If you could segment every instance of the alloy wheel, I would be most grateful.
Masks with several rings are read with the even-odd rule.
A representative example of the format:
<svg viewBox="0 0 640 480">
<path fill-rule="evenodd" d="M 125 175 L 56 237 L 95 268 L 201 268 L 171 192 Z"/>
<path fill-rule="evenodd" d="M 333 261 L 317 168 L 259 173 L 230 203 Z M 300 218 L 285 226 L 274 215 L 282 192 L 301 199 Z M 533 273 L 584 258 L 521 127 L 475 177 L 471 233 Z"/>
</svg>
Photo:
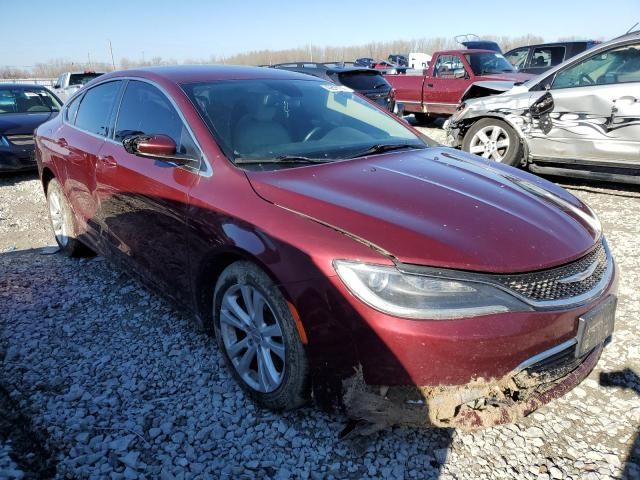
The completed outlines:
<svg viewBox="0 0 640 480">
<path fill-rule="evenodd" d="M 472 137 L 469 147 L 469 152 L 495 161 L 502 162 L 504 158 L 509 150 L 510 144 L 509 136 L 505 129 L 497 125 L 489 125 L 478 130 Z"/>
<path fill-rule="evenodd" d="M 285 346 L 280 321 L 264 295 L 251 284 L 232 285 L 223 295 L 220 311 L 220 330 L 225 350 L 235 369 L 244 382 L 256 391 L 267 393 L 275 390 L 282 384 L 285 368 Z"/>
<path fill-rule="evenodd" d="M 67 211 L 64 206 L 63 201 L 64 201 L 57 190 L 52 190 L 48 196 L 49 210 L 51 222 L 54 234 L 57 241 L 61 247 L 66 246 L 69 240 L 67 228 L 68 222 L 66 217 Z"/>
</svg>

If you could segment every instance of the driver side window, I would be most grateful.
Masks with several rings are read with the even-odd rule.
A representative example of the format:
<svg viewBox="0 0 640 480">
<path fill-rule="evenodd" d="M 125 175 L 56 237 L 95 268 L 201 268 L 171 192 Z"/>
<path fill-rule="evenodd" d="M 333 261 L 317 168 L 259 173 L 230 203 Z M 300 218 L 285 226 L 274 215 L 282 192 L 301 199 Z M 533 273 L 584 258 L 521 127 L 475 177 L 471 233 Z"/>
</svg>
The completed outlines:
<svg viewBox="0 0 640 480">
<path fill-rule="evenodd" d="M 553 82 L 552 88 L 557 89 L 578 87 L 594 85 L 602 85 L 633 82 L 640 82 L 640 43 L 616 48 L 608 51 L 598 53 L 576 64 L 557 73 Z"/>
<path fill-rule="evenodd" d="M 437 58 L 433 73 L 435 77 L 446 79 L 461 78 L 465 77 L 465 68 L 458 56 L 450 55 L 442 55 Z"/>
<path fill-rule="evenodd" d="M 130 80 L 124 93 L 118 115 L 115 133 L 115 141 L 122 142 L 127 136 L 144 134 L 149 135 L 156 135 L 161 134 L 166 135 L 173 139 L 177 147 L 177 154 L 194 159 L 200 159 L 200 152 L 181 118 L 171 103 L 159 89 L 145 82 Z"/>
</svg>

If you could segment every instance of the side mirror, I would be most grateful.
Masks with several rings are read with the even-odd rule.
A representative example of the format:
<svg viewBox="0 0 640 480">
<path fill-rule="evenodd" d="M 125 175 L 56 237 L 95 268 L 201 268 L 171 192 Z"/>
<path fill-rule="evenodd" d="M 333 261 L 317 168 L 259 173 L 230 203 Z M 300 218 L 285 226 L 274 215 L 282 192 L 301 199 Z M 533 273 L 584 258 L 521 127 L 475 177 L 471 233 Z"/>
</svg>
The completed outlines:
<svg viewBox="0 0 640 480">
<path fill-rule="evenodd" d="M 539 117 L 552 111 L 554 107 L 554 101 L 551 93 L 547 91 L 531 105 L 529 109 L 530 113 L 533 117 Z"/>
<path fill-rule="evenodd" d="M 196 160 L 182 156 L 177 153 L 177 146 L 173 139 L 166 135 L 145 135 L 132 135 L 125 138 L 122 143 L 127 152 L 138 156 L 156 158 L 172 162 L 179 165 L 184 165 L 196 163 Z"/>
</svg>

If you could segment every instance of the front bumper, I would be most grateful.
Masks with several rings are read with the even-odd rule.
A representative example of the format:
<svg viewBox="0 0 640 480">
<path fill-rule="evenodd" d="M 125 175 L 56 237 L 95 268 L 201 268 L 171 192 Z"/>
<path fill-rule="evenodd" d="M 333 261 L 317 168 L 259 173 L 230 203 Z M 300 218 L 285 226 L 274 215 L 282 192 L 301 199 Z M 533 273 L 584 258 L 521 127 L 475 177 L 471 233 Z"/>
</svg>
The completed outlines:
<svg viewBox="0 0 640 480">
<path fill-rule="evenodd" d="M 423 427 L 457 428 L 463 430 L 471 430 L 513 422 L 530 414 L 542 406 L 570 391 L 589 375 L 599 360 L 603 348 L 601 344 L 577 362 L 569 360 L 572 352 L 571 347 L 555 356 L 550 357 L 523 370 L 494 381 L 485 382 L 481 380 L 462 386 L 436 387 L 427 386 L 405 387 L 376 387 L 365 384 L 360 371 L 344 382 L 345 393 L 343 400 L 349 417 L 368 423 L 368 429 L 378 430 L 393 425 L 405 425 Z"/>
<path fill-rule="evenodd" d="M 33 146 L 20 148 L 11 146 L 9 147 L 0 146 L 0 173 L 14 172 L 36 170 L 37 166 L 34 154 L 34 150 Z"/>
<path fill-rule="evenodd" d="M 456 123 L 450 118 L 445 121 L 443 125 L 443 129 L 445 132 L 445 144 L 450 147 L 456 148 L 460 148 L 462 144 L 462 133 L 457 123 Z"/>
</svg>

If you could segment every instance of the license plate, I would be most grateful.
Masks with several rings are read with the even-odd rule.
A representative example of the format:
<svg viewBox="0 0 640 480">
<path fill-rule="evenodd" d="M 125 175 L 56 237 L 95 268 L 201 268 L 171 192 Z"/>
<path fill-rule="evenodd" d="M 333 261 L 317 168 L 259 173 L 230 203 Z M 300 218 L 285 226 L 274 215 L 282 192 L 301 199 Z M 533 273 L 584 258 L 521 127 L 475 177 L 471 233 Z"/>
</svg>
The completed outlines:
<svg viewBox="0 0 640 480">
<path fill-rule="evenodd" d="M 606 339 L 612 335 L 614 329 L 615 313 L 618 299 L 614 296 L 609 296 L 600 304 L 593 309 L 585 313 L 579 318 L 576 353 L 576 357 L 581 357 L 589 352 L 595 347 L 603 343 Z"/>
</svg>

